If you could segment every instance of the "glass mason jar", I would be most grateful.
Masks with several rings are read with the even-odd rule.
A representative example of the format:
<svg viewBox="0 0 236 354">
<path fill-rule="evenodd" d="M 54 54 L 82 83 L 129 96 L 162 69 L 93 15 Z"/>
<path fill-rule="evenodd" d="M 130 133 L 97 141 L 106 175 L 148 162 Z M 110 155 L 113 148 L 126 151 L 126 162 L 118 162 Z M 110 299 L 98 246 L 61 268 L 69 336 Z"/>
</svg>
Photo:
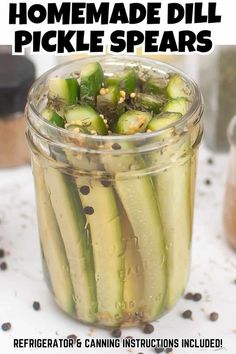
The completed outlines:
<svg viewBox="0 0 236 354">
<path fill-rule="evenodd" d="M 179 71 L 163 63 L 144 58 L 132 56 L 100 56 L 81 59 L 61 65 L 49 71 L 36 81 L 30 92 L 26 111 L 28 128 L 27 134 L 32 153 L 32 164 L 36 190 L 39 229 L 45 275 L 52 293 L 59 306 L 67 313 L 82 322 L 107 327 L 132 326 L 159 318 L 175 304 L 183 292 L 188 278 L 191 242 L 194 193 L 197 153 L 202 134 L 201 118 L 203 111 L 202 97 L 196 84 L 182 73 L 191 91 L 191 106 L 188 113 L 178 121 L 156 132 L 126 136 L 117 135 L 100 136 L 77 133 L 53 126 L 43 119 L 40 113 L 45 104 L 49 79 L 56 76 L 65 77 L 74 72 L 78 72 L 86 62 L 100 61 L 106 75 L 137 65 L 161 74 L 166 74 Z"/>
<path fill-rule="evenodd" d="M 225 197 L 224 204 L 224 224 L 225 234 L 228 241 L 231 246 L 236 250 L 236 217 L 235 219 L 236 211 L 236 116 L 234 116 L 229 125 L 228 130 L 228 138 L 230 145 L 230 154 L 228 171 L 228 175 L 226 183 Z"/>
</svg>

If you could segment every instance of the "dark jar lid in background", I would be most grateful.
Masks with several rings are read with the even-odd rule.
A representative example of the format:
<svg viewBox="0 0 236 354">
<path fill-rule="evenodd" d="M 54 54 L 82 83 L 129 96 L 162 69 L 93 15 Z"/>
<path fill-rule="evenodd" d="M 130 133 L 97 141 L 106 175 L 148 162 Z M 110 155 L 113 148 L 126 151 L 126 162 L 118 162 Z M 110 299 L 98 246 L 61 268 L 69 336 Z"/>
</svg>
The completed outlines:
<svg viewBox="0 0 236 354">
<path fill-rule="evenodd" d="M 23 56 L 15 56 L 9 53 L 0 53 L 0 118 L 16 112 L 23 112 L 25 106 L 28 93 L 31 86 L 35 79 L 35 69 L 34 65 L 30 60 Z"/>
</svg>

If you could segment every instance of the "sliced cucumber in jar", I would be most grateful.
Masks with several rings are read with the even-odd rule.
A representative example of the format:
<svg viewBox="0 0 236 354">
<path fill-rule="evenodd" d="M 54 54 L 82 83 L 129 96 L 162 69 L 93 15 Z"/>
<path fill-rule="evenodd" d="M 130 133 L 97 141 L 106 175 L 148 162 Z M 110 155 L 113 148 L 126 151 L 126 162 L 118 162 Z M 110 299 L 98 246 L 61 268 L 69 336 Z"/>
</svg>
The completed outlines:
<svg viewBox="0 0 236 354">
<path fill-rule="evenodd" d="M 56 110 L 60 110 L 63 106 L 67 105 L 71 105 L 77 103 L 79 99 L 79 86 L 78 82 L 76 78 L 53 78 L 49 80 L 49 86 L 48 97 L 49 105 L 56 109 Z"/>
<path fill-rule="evenodd" d="M 168 83 L 167 90 L 166 89 L 168 97 L 175 99 L 176 98 L 182 97 L 189 98 L 190 96 L 190 89 L 185 81 L 179 74 L 174 74 L 170 79 Z"/>
<path fill-rule="evenodd" d="M 115 129 L 116 133 L 121 134 L 128 135 L 138 133 L 145 132 L 147 126 L 150 121 L 152 116 L 151 113 L 134 110 L 130 110 L 121 115 L 119 118 Z"/>
<path fill-rule="evenodd" d="M 163 112 L 159 114 L 154 116 L 149 123 L 147 127 L 147 131 L 156 131 L 167 127 L 178 120 L 182 117 L 182 115 L 181 113 L 169 112 Z"/>
<path fill-rule="evenodd" d="M 80 93 L 81 99 L 82 101 L 90 98 L 95 99 L 103 85 L 104 81 L 104 75 L 103 70 L 101 66 L 98 62 L 94 62 L 86 65 L 82 68 L 80 76 Z"/>
<path fill-rule="evenodd" d="M 56 112 L 49 108 L 45 108 L 42 112 L 41 115 L 52 124 L 57 126 L 60 127 L 64 128 L 65 124 L 65 122 L 63 118 Z"/>
<path fill-rule="evenodd" d="M 117 73 L 110 77 L 106 78 L 106 85 L 111 86 L 109 85 L 114 85 L 119 87 L 120 89 L 125 91 L 125 92 L 131 94 L 129 93 L 135 92 L 135 91 L 137 87 L 137 77 L 136 73 L 134 69 L 127 69 L 122 72 Z"/>
<path fill-rule="evenodd" d="M 189 109 L 190 105 L 190 103 L 186 98 L 182 97 L 178 98 L 169 100 L 164 106 L 162 110 L 162 112 L 170 112 L 181 113 L 182 115 L 186 114 Z"/>
<path fill-rule="evenodd" d="M 65 117 L 67 122 L 66 127 L 68 126 L 75 125 L 82 128 L 82 129 L 87 128 L 90 133 L 95 134 L 106 135 L 108 132 L 108 130 L 105 123 L 103 119 L 93 108 L 88 105 L 76 105 L 66 109 L 65 113 Z"/>
<path fill-rule="evenodd" d="M 114 122 L 124 111 L 124 106 L 123 102 L 124 100 L 121 95 L 119 88 L 116 86 L 111 86 L 107 88 L 104 88 L 102 94 L 98 95 L 97 98 L 97 103 L 96 107 L 99 113 L 101 113 L 105 118 L 109 120 L 109 122 Z"/>
<path fill-rule="evenodd" d="M 151 76 L 144 84 L 144 88 L 143 90 L 145 93 L 157 95 L 165 95 L 168 82 L 167 78 L 166 77 L 158 76 Z"/>
<path fill-rule="evenodd" d="M 155 113 L 159 113 L 161 109 L 165 102 L 164 98 L 159 96 L 142 93 L 137 93 L 134 100 L 135 103 L 134 104 L 135 108 L 140 110 L 143 111 L 149 111 Z"/>
</svg>

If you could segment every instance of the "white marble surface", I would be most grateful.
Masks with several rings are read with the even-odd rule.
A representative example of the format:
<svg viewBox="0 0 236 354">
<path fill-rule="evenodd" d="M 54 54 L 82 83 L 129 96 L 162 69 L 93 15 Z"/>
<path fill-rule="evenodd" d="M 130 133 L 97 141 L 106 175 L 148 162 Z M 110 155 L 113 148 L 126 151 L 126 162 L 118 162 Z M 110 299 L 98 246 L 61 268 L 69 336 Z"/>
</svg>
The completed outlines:
<svg viewBox="0 0 236 354">
<path fill-rule="evenodd" d="M 0 324 L 8 321 L 12 323 L 12 329 L 8 332 L 0 331 L 0 353 L 6 354 L 19 353 L 108 353 L 128 353 L 127 349 L 59 349 L 55 350 L 47 349 L 13 349 L 13 338 L 64 338 L 68 335 L 74 333 L 81 339 L 90 338 L 111 338 L 105 330 L 93 330 L 76 322 L 63 314 L 54 304 L 44 282 L 41 267 L 35 210 L 34 191 L 30 167 L 13 170 L 0 172 L 0 247 L 7 251 L 6 261 L 8 265 L 8 270 L 0 272 Z M 195 223 L 191 274 L 187 290 L 204 294 L 202 301 L 197 303 L 181 299 L 175 308 L 167 315 L 155 324 L 155 332 L 151 335 L 144 335 L 140 329 L 128 329 L 123 331 L 123 337 L 130 336 L 137 338 L 219 338 L 223 339 L 222 353 L 236 354 L 236 286 L 233 281 L 236 277 L 236 255 L 228 246 L 225 241 L 222 229 L 222 203 L 228 155 L 215 155 L 202 147 L 200 155 L 195 216 Z M 174 349 L 174 354 L 207 353 L 215 353 L 214 349 L 180 349 Z M 193 312 L 193 321 L 181 319 L 181 312 L 190 308 Z M 208 314 L 216 310 L 219 314 L 219 320 L 213 323 L 208 320 Z M 155 352 L 151 349 L 132 349 L 133 354 L 141 353 L 150 354 Z M 37 312 L 32 309 L 32 304 L 34 300 L 40 301 L 42 310 Z M 209 157 L 213 158 L 214 164 L 210 165 L 206 162 Z M 211 186 L 204 183 L 206 177 L 212 181 Z"/>
</svg>

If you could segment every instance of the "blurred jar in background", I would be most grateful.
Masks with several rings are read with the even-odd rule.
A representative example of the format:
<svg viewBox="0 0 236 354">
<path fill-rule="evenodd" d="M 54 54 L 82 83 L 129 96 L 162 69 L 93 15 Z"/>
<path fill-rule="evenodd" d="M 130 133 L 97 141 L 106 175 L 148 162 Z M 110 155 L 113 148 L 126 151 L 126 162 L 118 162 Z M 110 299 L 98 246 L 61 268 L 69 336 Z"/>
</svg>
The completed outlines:
<svg viewBox="0 0 236 354">
<path fill-rule="evenodd" d="M 33 64 L 30 60 L 23 56 L 13 56 L 9 51 L 7 47 L 2 46 L 0 53 L 0 168 L 5 168 L 14 167 L 26 164 L 30 162 L 30 156 L 25 136 L 25 128 L 24 109 L 29 89 L 35 78 L 35 69 Z"/>
<path fill-rule="evenodd" d="M 202 91 L 205 103 L 204 123 L 205 129 L 205 140 L 208 147 L 215 151 L 225 151 L 228 149 L 227 132 L 227 127 L 230 120 L 236 111 L 236 46 L 217 46 L 212 54 L 204 56 L 199 56 L 200 67 L 199 78 L 199 84 Z"/>
<path fill-rule="evenodd" d="M 225 198 L 224 205 L 224 222 L 225 234 L 231 246 L 236 250 L 236 117 L 235 115 L 229 126 L 228 131 L 228 137 L 230 144 L 230 154 L 228 174 L 226 186 Z"/>
</svg>

